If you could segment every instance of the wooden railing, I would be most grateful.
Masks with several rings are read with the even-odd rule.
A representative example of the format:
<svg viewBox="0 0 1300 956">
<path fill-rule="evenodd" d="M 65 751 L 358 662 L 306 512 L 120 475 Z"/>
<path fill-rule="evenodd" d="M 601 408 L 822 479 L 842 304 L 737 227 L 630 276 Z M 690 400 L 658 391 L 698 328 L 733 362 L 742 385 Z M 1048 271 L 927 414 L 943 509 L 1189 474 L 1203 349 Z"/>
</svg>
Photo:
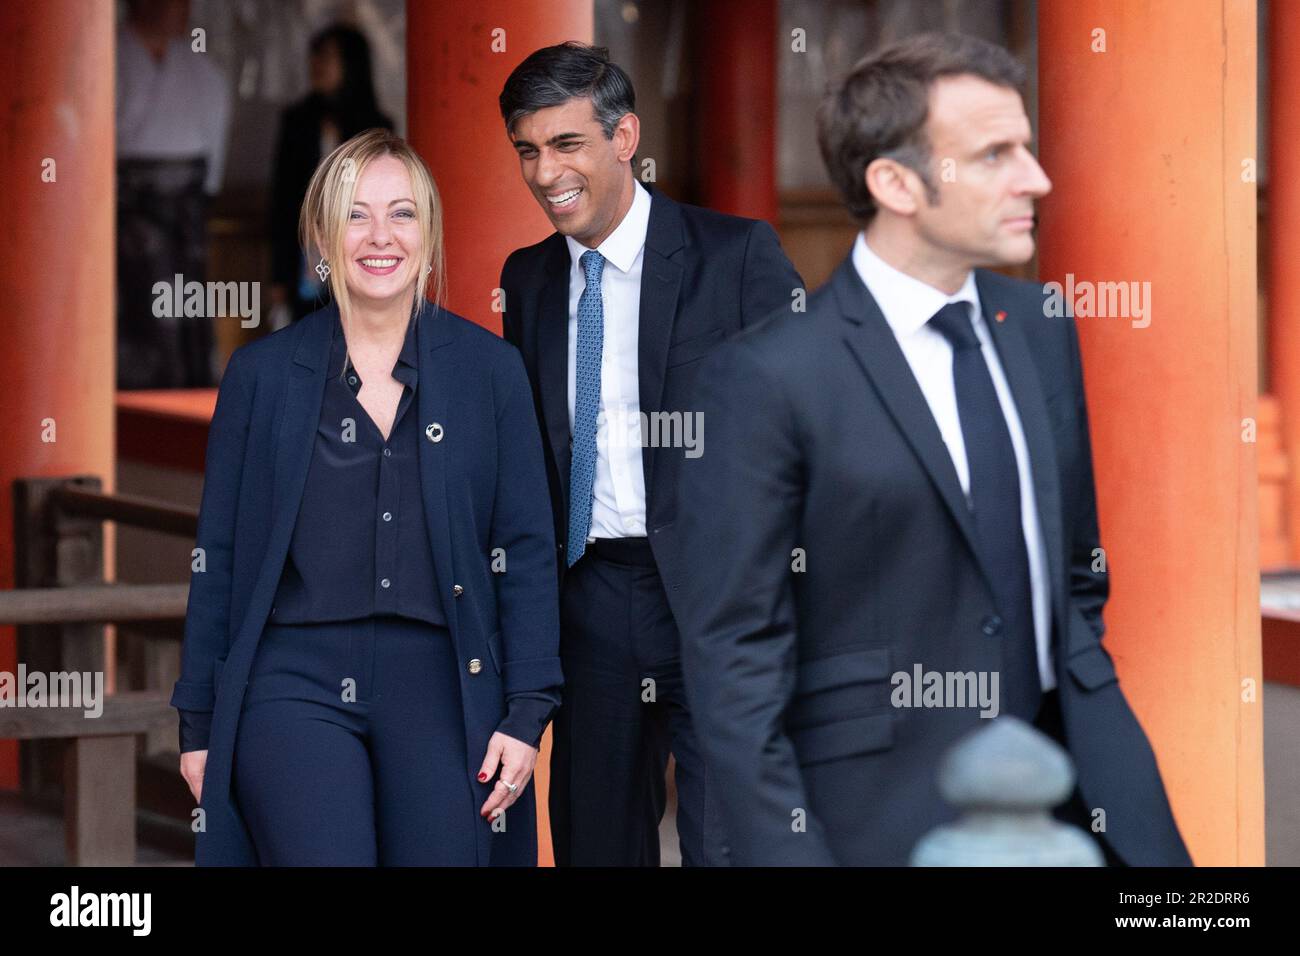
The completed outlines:
<svg viewBox="0 0 1300 956">
<path fill-rule="evenodd" d="M 106 671 L 103 625 L 108 623 L 180 621 L 185 613 L 189 585 L 137 585 L 104 583 L 104 520 L 192 538 L 196 537 L 197 512 L 132 496 L 103 494 L 99 478 L 85 477 L 20 479 L 14 483 L 15 591 L 0 591 L 0 624 L 18 624 L 18 659 L 28 674 L 99 674 L 100 688 Z M 23 798 L 39 804 L 61 793 L 68 864 L 75 865 L 129 865 L 135 863 L 137 818 L 137 735 L 178 724 L 166 690 L 140 690 L 104 695 L 99 715 L 87 717 L 83 702 L 59 700 L 38 707 L 0 707 L 0 737 L 25 741 L 20 757 Z"/>
</svg>

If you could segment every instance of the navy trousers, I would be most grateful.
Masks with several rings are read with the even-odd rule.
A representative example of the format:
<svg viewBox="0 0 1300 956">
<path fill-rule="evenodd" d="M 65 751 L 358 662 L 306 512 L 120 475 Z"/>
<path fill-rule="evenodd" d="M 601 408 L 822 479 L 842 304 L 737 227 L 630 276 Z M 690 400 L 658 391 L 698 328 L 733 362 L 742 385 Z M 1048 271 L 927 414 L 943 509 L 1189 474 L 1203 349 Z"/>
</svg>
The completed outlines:
<svg viewBox="0 0 1300 956">
<path fill-rule="evenodd" d="M 263 866 L 477 865 L 474 827 L 481 824 L 469 782 L 463 717 L 456 660 L 447 629 L 396 616 L 376 616 L 361 620 L 323 624 L 267 625 L 252 668 L 236 738 L 232 788 Z"/>
<path fill-rule="evenodd" d="M 601 540 L 589 545 L 580 560 L 565 573 L 562 598 L 561 660 L 565 678 L 563 701 L 554 721 L 549 804 L 555 861 L 558 866 L 658 866 L 660 859 L 658 828 L 666 807 L 665 772 L 670 751 L 676 761 L 677 823 L 683 865 L 725 865 L 716 809 L 708 804 L 704 765 L 689 717 L 681 669 L 679 637 L 653 557 L 644 538 Z"/>
</svg>

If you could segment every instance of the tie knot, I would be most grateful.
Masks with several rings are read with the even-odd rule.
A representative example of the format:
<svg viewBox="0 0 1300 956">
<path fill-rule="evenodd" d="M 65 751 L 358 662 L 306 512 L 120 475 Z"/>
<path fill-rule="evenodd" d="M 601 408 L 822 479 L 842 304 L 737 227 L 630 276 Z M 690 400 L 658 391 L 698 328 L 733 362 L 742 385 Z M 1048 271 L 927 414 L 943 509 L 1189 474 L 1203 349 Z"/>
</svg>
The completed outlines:
<svg viewBox="0 0 1300 956">
<path fill-rule="evenodd" d="M 970 317 L 968 304 L 964 301 L 947 302 L 929 321 L 929 325 L 944 336 L 955 350 L 978 348 L 980 344 Z"/>
<path fill-rule="evenodd" d="M 580 258 L 585 277 L 588 282 L 598 281 L 601 276 L 605 259 L 597 250 L 590 250 L 583 253 Z"/>
</svg>

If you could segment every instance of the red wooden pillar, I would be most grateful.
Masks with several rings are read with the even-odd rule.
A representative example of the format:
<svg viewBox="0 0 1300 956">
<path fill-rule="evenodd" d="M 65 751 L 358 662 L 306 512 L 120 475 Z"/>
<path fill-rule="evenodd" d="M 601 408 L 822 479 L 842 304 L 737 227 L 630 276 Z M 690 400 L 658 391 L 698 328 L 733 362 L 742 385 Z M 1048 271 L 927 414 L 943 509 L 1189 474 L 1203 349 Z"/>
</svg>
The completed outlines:
<svg viewBox="0 0 1300 956">
<path fill-rule="evenodd" d="M 1269 99 L 1268 106 L 1269 140 L 1267 160 L 1268 220 L 1268 353 L 1270 392 L 1277 399 L 1283 452 L 1289 465 L 1283 499 L 1289 562 L 1300 561 L 1300 182 L 1300 152 L 1295 148 L 1300 141 L 1300 3 L 1270 3 L 1268 13 Z"/>
<path fill-rule="evenodd" d="M 1041 278 L 1046 281 L 1151 283 L 1147 317 L 1079 317 L 1095 458 L 1101 529 L 1112 585 L 1106 644 L 1115 657 L 1123 687 L 1152 741 L 1184 836 L 1198 865 L 1262 865 L 1264 841 L 1256 448 L 1242 422 L 1257 415 L 1255 184 L 1242 173 L 1256 152 L 1256 6 L 1253 0 L 1153 0 L 1138 5 L 1111 0 L 1076 0 L 1039 6 L 1040 156 L 1055 189 L 1042 203 Z"/>
<path fill-rule="evenodd" d="M 0 127 L 0 168 L 5 169 L 4 218 L 9 234 L 10 254 L 0 258 L 0 325 L 6 333 L 0 355 L 0 545 L 0 588 L 14 587 L 12 483 L 16 477 L 92 473 L 103 477 L 107 491 L 113 482 L 114 300 L 114 135 L 113 4 L 82 0 L 48 4 L 0 3 L 0 60 L 6 64 L 6 113 Z M 0 740 L 0 787 L 17 787 L 17 743 Z M 0 670 L 16 671 L 16 645 L 12 628 L 0 628 Z"/>
<path fill-rule="evenodd" d="M 593 0 L 549 0 L 545 3 L 522 3 L 517 0 L 478 0 L 472 3 L 407 3 L 408 138 L 429 165 L 444 204 L 449 308 L 500 333 L 500 314 L 492 307 L 503 261 L 514 249 L 540 241 L 554 229 L 523 182 L 499 112 L 498 96 L 509 73 L 534 49 L 568 40 L 593 41 Z"/>
<path fill-rule="evenodd" d="M 593 42 L 593 0 L 549 0 L 545 3 L 522 3 L 517 0 L 477 0 L 473 3 L 407 3 L 408 128 L 410 141 L 425 159 L 438 185 L 444 209 L 449 308 L 499 333 L 502 320 L 493 305 L 502 265 L 512 250 L 541 240 L 554 230 L 523 182 L 515 152 L 510 146 L 498 106 L 499 92 L 510 73 L 532 50 L 568 40 Z M 538 815 L 539 864 L 553 864 L 547 807 L 550 730 L 543 739 L 535 778 Z"/>
<path fill-rule="evenodd" d="M 721 212 L 766 220 L 774 225 L 778 219 L 776 160 L 777 79 L 776 66 L 778 17 L 776 0 L 703 0 L 698 10 L 696 56 L 700 73 L 697 82 L 699 93 L 696 121 L 702 204 Z"/>
</svg>

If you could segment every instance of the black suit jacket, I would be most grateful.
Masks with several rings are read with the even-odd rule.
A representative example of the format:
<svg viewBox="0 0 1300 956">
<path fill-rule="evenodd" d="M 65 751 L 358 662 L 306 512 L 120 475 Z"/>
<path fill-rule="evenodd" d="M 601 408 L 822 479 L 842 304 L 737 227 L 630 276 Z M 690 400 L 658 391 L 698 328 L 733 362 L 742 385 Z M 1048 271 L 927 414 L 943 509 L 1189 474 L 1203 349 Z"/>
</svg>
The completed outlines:
<svg viewBox="0 0 1300 956">
<path fill-rule="evenodd" d="M 809 302 L 809 313 L 797 322 L 778 317 L 730 342 L 702 365 L 696 399 L 710 428 L 706 452 L 683 472 L 680 493 L 692 506 L 678 528 L 686 558 L 679 619 L 687 684 L 697 735 L 719 795 L 735 864 L 905 864 L 924 833 L 956 816 L 935 785 L 939 758 L 955 741 L 982 725 L 978 708 L 899 709 L 890 703 L 895 671 L 1000 672 L 1000 644 L 985 633 L 996 607 L 974 544 L 974 527 L 954 466 L 927 403 L 882 313 L 848 258 Z M 1074 320 L 1044 315 L 1042 287 L 977 270 L 979 297 L 1023 424 L 1047 554 L 1057 677 L 1065 730 L 1086 808 L 1103 808 L 1109 845 L 1129 864 L 1189 864 L 1151 749 L 1121 690 L 1112 660 L 1101 644 L 1107 574 L 1092 572 L 1098 529 L 1080 354 Z"/>
<path fill-rule="evenodd" d="M 779 309 L 790 310 L 795 291 L 803 282 L 784 254 L 770 224 L 678 203 L 653 188 L 642 271 L 639 325 L 639 396 L 641 412 L 695 412 L 691 389 L 700 360 L 725 339 Z M 561 577 L 565 567 L 564 550 L 567 537 L 571 439 L 567 392 L 568 305 L 571 258 L 563 235 L 555 233 L 538 244 L 514 251 L 507 259 L 501 277 L 505 306 L 503 317 L 504 336 L 521 350 L 533 389 L 544 442 Z M 643 447 L 647 535 L 672 608 L 682 567 L 674 530 L 678 507 L 677 480 L 686 453 L 682 447 Z M 702 445 L 707 454 L 708 432 L 705 426 Z"/>
</svg>

